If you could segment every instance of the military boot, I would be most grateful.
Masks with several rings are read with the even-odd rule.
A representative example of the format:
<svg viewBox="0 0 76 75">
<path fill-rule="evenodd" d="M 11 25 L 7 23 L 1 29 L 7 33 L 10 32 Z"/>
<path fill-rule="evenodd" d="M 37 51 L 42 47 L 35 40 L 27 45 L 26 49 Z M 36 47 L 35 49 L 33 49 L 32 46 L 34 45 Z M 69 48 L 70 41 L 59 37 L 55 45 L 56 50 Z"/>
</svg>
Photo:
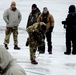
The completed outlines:
<svg viewBox="0 0 76 75">
<path fill-rule="evenodd" d="M 70 55 L 72 53 L 70 52 L 64 52 L 65 55 Z"/>
<path fill-rule="evenodd" d="M 32 64 L 37 64 L 39 63 L 35 60 L 31 61 Z"/>
<path fill-rule="evenodd" d="M 14 47 L 14 49 L 19 50 L 20 50 L 20 46 L 19 48 L 16 44 Z"/>
<path fill-rule="evenodd" d="M 52 54 L 51 50 L 50 52 L 49 50 L 49 54 Z"/>
<path fill-rule="evenodd" d="M 8 49 L 9 49 L 7 44 L 5 44 L 5 48 Z"/>
</svg>

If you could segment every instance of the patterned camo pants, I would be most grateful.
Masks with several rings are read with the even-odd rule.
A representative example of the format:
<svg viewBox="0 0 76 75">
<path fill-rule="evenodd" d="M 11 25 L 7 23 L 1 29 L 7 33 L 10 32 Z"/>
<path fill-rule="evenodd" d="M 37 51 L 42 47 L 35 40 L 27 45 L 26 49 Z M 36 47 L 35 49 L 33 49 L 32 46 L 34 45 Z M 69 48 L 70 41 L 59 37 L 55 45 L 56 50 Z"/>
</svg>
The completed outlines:
<svg viewBox="0 0 76 75">
<path fill-rule="evenodd" d="M 10 27 L 6 27 L 5 34 L 4 44 L 9 44 L 9 41 L 11 33 L 13 33 L 13 35 L 14 45 L 17 45 L 18 43 L 18 39 L 17 41 L 18 37 L 18 27 L 12 27 L 14 28 Z"/>
</svg>

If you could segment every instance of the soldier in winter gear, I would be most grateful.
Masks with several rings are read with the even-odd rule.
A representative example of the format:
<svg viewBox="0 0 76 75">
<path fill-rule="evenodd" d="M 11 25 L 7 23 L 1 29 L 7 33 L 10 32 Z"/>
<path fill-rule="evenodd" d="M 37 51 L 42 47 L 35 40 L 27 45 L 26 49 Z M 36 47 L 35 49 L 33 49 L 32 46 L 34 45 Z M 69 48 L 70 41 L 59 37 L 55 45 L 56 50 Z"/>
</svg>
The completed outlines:
<svg viewBox="0 0 76 75">
<path fill-rule="evenodd" d="M 39 63 L 35 60 L 36 56 L 35 55 L 37 47 L 43 46 L 45 42 L 44 41 L 43 37 L 45 36 L 46 28 L 46 27 L 45 23 L 41 22 L 37 23 L 35 23 L 27 28 L 26 31 L 28 32 L 30 41 L 29 40 L 30 53 L 30 59 L 32 64 L 37 64 Z"/>
<path fill-rule="evenodd" d="M 75 5 L 70 5 L 69 8 L 69 15 L 68 13 L 67 17 L 65 21 L 62 21 L 62 24 L 66 25 L 64 26 L 66 29 L 66 52 L 64 52 L 64 54 L 69 55 L 71 54 L 71 47 L 73 47 L 72 50 L 73 48 L 72 53 L 72 54 L 76 54 L 76 16 Z"/>
<path fill-rule="evenodd" d="M 52 54 L 52 45 L 51 38 L 51 34 L 53 30 L 54 25 L 54 21 L 53 17 L 49 12 L 46 6 L 45 8 L 44 6 L 42 14 L 39 15 L 37 22 L 44 22 L 46 25 L 46 31 L 47 29 L 46 36 L 48 44 L 48 50 L 49 54 Z M 43 52 L 45 52 L 44 50 Z M 44 46 L 45 48 L 45 45 Z"/>
<path fill-rule="evenodd" d="M 37 19 L 38 17 L 41 13 L 39 9 L 36 4 L 33 4 L 31 9 L 32 9 L 31 13 L 29 15 L 26 28 L 32 25 L 37 22 Z"/>
<path fill-rule="evenodd" d="M 29 15 L 27 24 L 26 28 L 32 25 L 37 22 L 37 19 L 38 17 L 41 13 L 39 9 L 36 4 L 33 4 L 31 9 L 32 9 L 31 13 Z M 27 38 L 26 45 L 27 47 L 29 43 L 29 38 Z"/>
<path fill-rule="evenodd" d="M 32 25 L 37 22 L 37 19 L 38 17 L 41 13 L 39 9 L 36 4 L 33 4 L 31 9 L 32 9 L 31 13 L 29 15 L 27 24 L 26 28 Z M 29 43 L 29 38 L 27 38 L 26 45 L 27 47 Z"/>
<path fill-rule="evenodd" d="M 11 33 L 13 33 L 14 45 L 14 49 L 20 49 L 18 46 L 18 27 L 21 20 L 21 15 L 20 11 L 16 8 L 16 3 L 14 1 L 11 3 L 11 7 L 4 12 L 3 17 L 3 18 L 6 23 L 5 37 L 4 44 L 6 49 L 8 49 L 8 45 Z"/>
<path fill-rule="evenodd" d="M 10 54 L 4 47 L 0 46 L 0 75 L 26 75 L 26 74 L 22 67 L 16 63 L 15 59 L 10 55 Z"/>
</svg>

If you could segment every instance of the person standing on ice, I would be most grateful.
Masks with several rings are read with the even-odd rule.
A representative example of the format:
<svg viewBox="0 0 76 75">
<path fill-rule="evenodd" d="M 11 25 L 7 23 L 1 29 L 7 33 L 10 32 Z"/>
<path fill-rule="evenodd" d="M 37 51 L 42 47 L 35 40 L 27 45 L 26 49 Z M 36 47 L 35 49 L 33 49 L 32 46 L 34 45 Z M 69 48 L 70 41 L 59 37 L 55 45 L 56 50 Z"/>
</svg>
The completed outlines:
<svg viewBox="0 0 76 75">
<path fill-rule="evenodd" d="M 29 38 L 30 42 L 29 40 L 30 53 L 30 59 L 32 64 L 38 64 L 38 62 L 34 59 L 36 59 L 35 52 L 36 54 L 37 47 L 43 46 L 44 44 L 44 39 L 43 38 L 45 34 L 46 30 L 46 26 L 44 22 L 38 22 L 40 23 L 35 23 L 27 28 L 26 31 L 27 31 L 29 35 Z"/>
<path fill-rule="evenodd" d="M 45 29 L 47 29 L 46 36 L 47 40 L 48 44 L 47 42 L 48 46 L 48 53 L 51 54 L 52 54 L 52 44 L 51 40 L 52 34 L 51 36 L 54 26 L 54 21 L 53 17 L 49 12 L 46 6 L 45 8 L 44 6 L 42 14 L 39 15 L 37 22 L 44 22 L 45 23 L 47 28 Z M 40 51 L 44 53 L 46 51 Z M 45 48 L 45 45 L 44 46 Z"/>
<path fill-rule="evenodd" d="M 31 10 L 32 10 L 30 14 L 29 15 L 26 28 L 27 28 L 37 22 L 37 19 L 38 17 L 41 13 L 39 9 L 36 4 L 32 4 Z M 27 38 L 26 45 L 27 47 L 29 43 L 29 38 Z"/>
<path fill-rule="evenodd" d="M 21 20 L 21 15 L 20 11 L 16 8 L 16 4 L 13 0 L 13 2 L 11 2 L 11 7 L 4 12 L 3 17 L 3 18 L 6 23 L 5 37 L 4 41 L 4 45 L 6 49 L 10 49 L 8 47 L 8 45 L 11 33 L 13 33 L 14 47 L 14 49 L 18 49 L 19 51 L 20 47 L 18 47 L 18 27 Z"/>
<path fill-rule="evenodd" d="M 23 68 L 18 64 L 17 64 L 15 60 L 6 49 L 2 46 L 0 46 L 0 75 L 26 75 L 26 74 Z"/>
<path fill-rule="evenodd" d="M 29 15 L 26 28 L 32 25 L 37 22 L 37 19 L 41 13 L 39 9 L 36 4 L 32 4 L 32 10 L 30 14 Z M 41 47 L 43 46 L 39 47 L 38 46 L 38 51 L 41 50 L 45 50 L 45 47 Z M 26 45 L 27 47 L 29 43 L 29 38 L 27 38 Z"/>
<path fill-rule="evenodd" d="M 72 54 L 76 55 L 76 9 L 75 5 L 70 5 L 69 8 L 69 15 L 68 13 L 67 17 L 65 21 L 62 21 L 62 24 L 64 24 L 64 28 L 66 29 L 66 52 L 64 52 L 64 54 L 69 55 L 71 54 L 71 48 L 72 50 Z"/>
</svg>

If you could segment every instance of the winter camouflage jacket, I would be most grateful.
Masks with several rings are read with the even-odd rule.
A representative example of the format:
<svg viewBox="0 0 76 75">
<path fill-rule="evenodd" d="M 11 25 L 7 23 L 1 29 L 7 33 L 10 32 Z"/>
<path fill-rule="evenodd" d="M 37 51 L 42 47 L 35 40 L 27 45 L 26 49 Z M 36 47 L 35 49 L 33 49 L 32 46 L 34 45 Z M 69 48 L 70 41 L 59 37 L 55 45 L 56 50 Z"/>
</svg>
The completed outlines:
<svg viewBox="0 0 76 75">
<path fill-rule="evenodd" d="M 0 75 L 26 75 L 26 74 L 22 67 L 16 63 L 12 56 L 10 54 L 4 47 L 0 46 Z"/>
<path fill-rule="evenodd" d="M 26 28 L 32 25 L 37 22 L 37 19 L 38 17 L 41 13 L 39 9 L 37 7 L 37 12 L 36 10 L 35 14 L 31 14 L 33 13 L 31 12 L 28 18 L 28 20 Z"/>
<path fill-rule="evenodd" d="M 19 10 L 17 9 L 14 11 L 10 8 L 6 10 L 3 15 L 3 18 L 7 25 L 5 26 L 7 27 L 11 27 L 18 26 L 21 20 L 21 14 Z"/>
<path fill-rule="evenodd" d="M 30 26 L 25 30 L 27 31 L 29 35 L 30 41 L 34 41 L 41 42 L 44 40 L 45 32 L 47 31 L 40 31 L 38 27 L 39 25 L 39 23 L 34 23 L 34 24 Z M 46 27 L 45 23 L 41 22 L 39 22 L 45 25 Z M 41 24 L 40 23 L 40 25 L 41 25 Z"/>
<path fill-rule="evenodd" d="M 37 20 L 37 22 L 44 22 L 46 24 L 47 30 L 52 26 L 53 28 L 54 26 L 54 21 L 53 17 L 49 12 L 46 16 L 44 15 L 42 14 L 44 13 L 40 14 Z M 43 19 L 44 19 L 44 20 L 43 21 Z"/>
</svg>

